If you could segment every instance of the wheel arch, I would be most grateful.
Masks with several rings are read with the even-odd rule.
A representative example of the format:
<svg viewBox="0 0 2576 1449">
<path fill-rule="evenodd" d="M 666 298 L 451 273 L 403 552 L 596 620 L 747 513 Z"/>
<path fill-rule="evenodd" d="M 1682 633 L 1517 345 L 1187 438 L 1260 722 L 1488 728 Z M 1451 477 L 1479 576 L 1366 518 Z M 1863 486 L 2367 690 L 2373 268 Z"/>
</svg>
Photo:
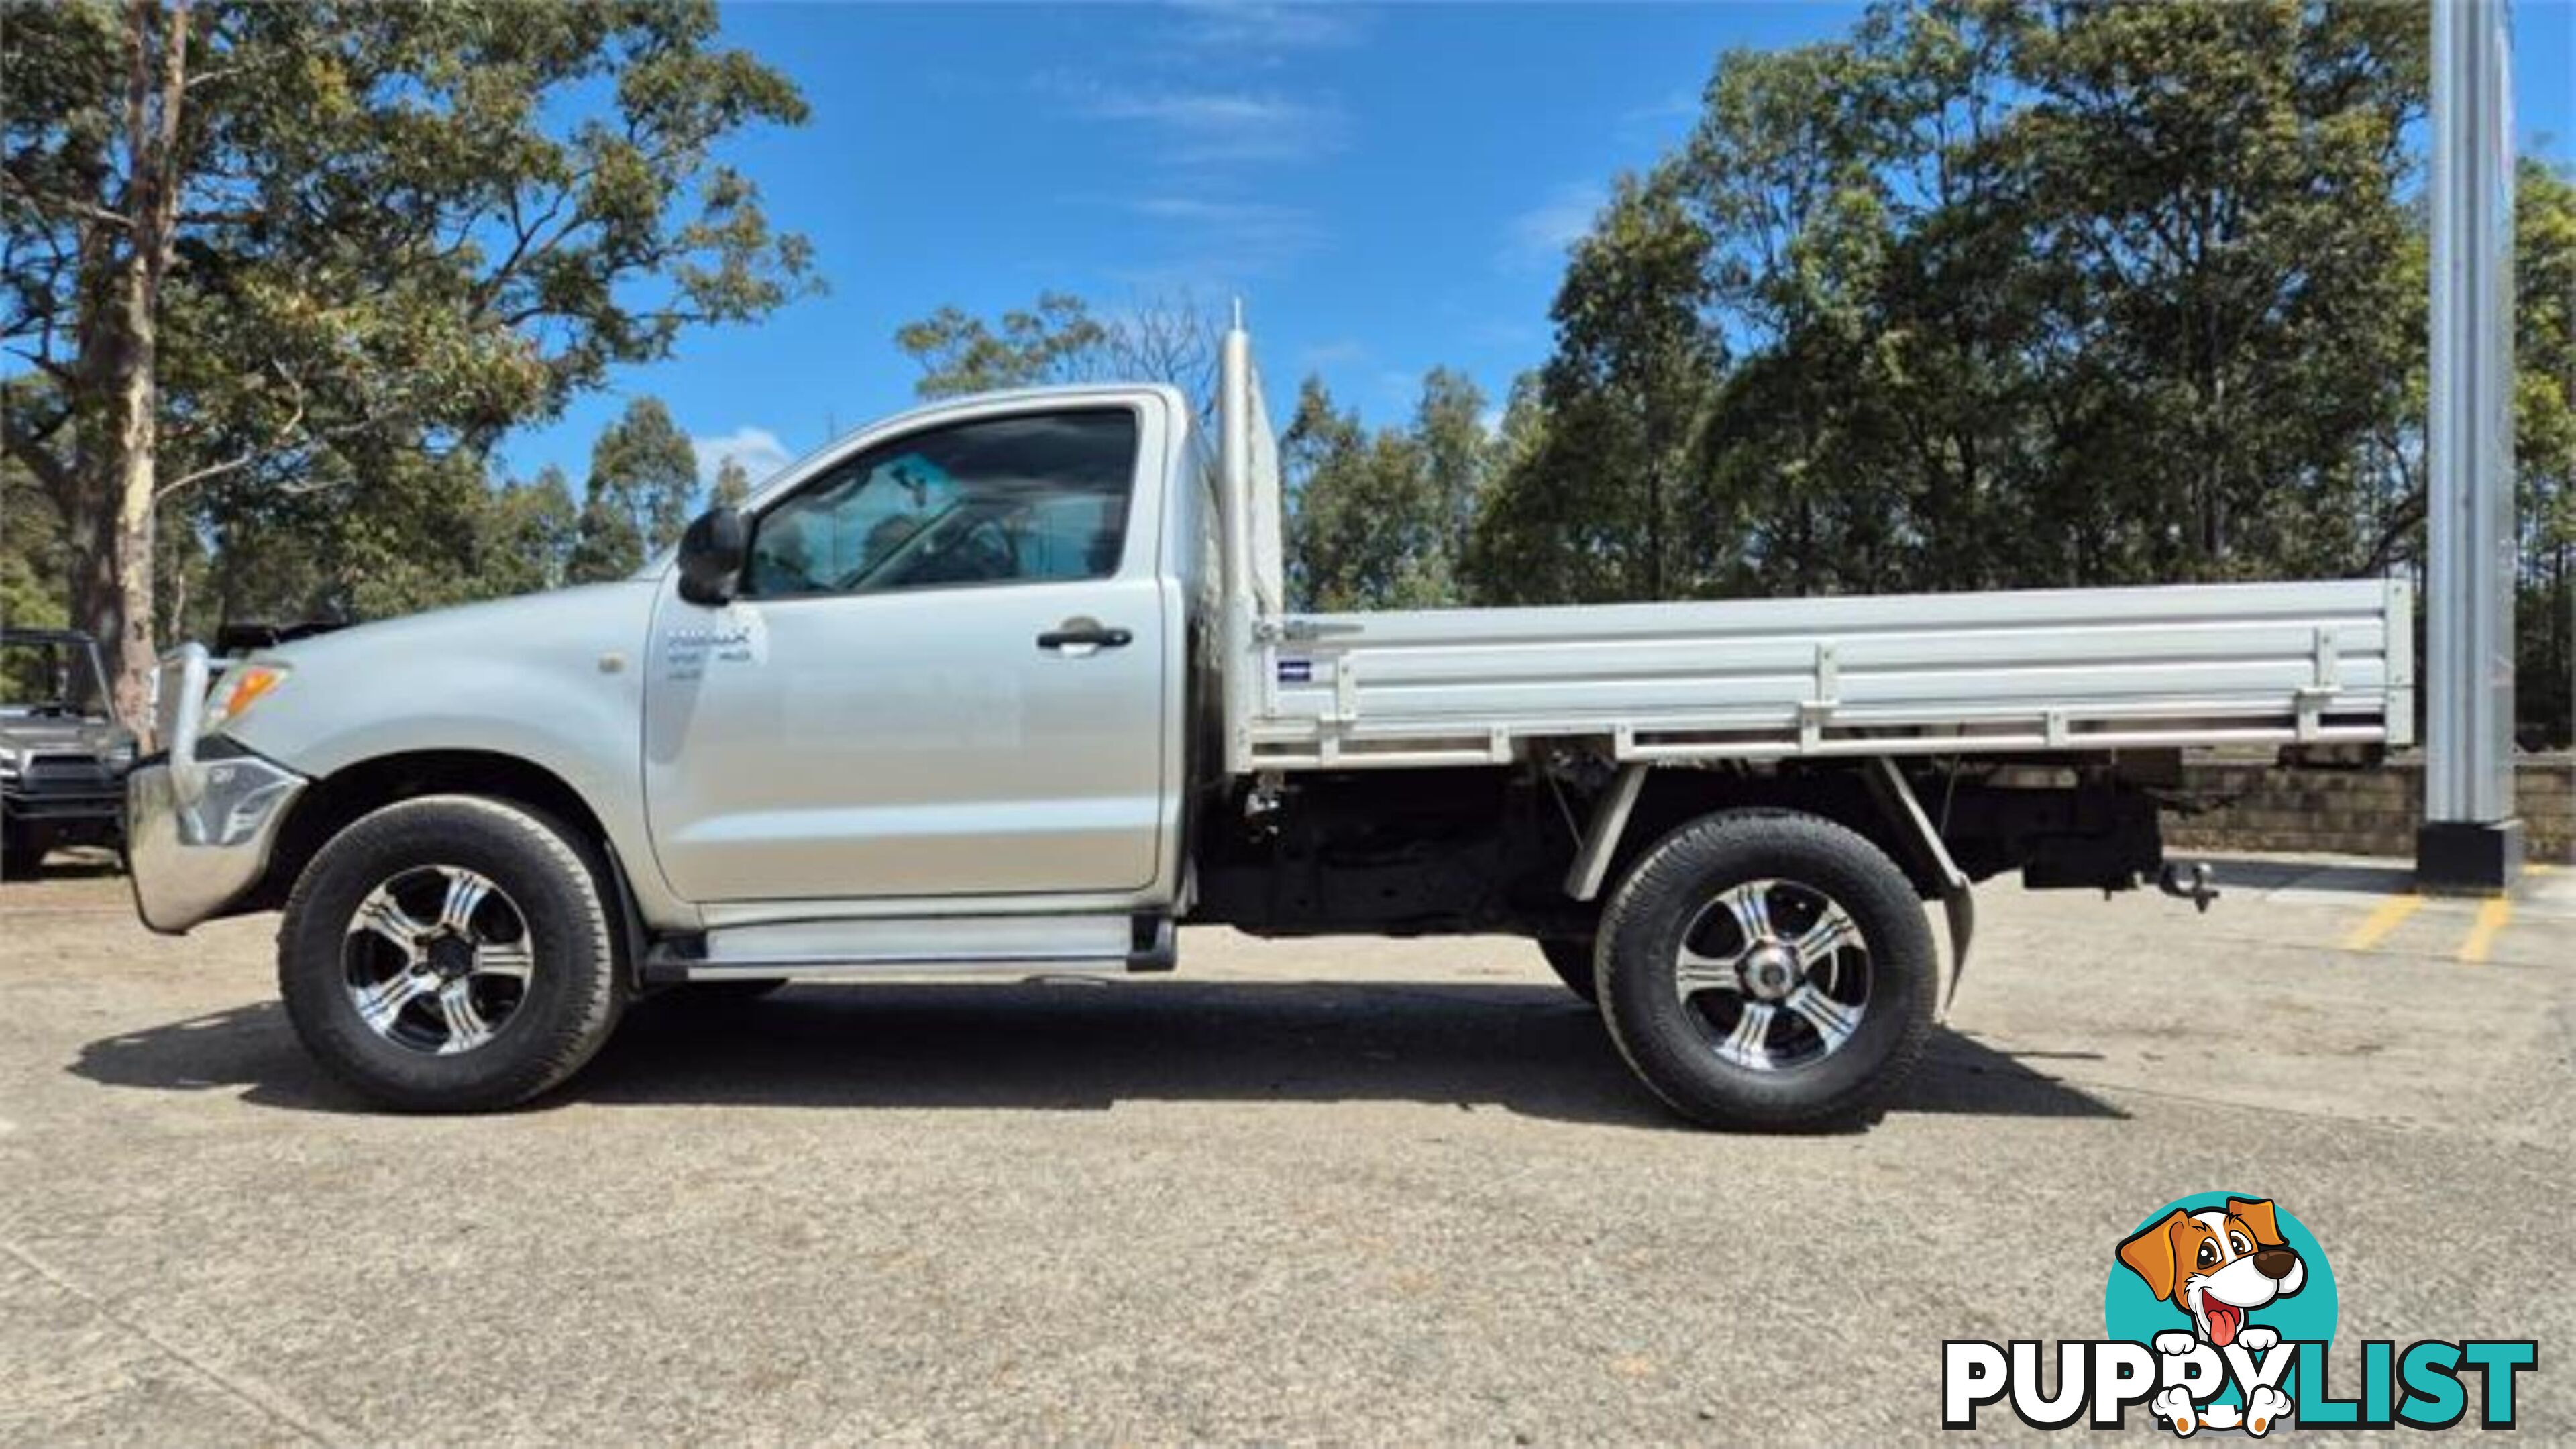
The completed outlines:
<svg viewBox="0 0 2576 1449">
<path fill-rule="evenodd" d="M 1634 811 L 1609 859 L 1604 892 L 1626 878 L 1646 852 L 1671 832 L 1707 815 L 1733 810 L 1760 809 L 1819 817 L 1862 836 L 1890 859 L 1925 901 L 1941 899 L 1946 883 L 1907 840 L 1904 824 L 1894 819 L 1869 786 L 1866 762 L 1770 774 L 1660 767 L 1647 771 Z"/>
<path fill-rule="evenodd" d="M 545 766 L 507 753 L 470 749 L 432 749 L 380 755 L 354 762 L 312 782 L 300 795 L 283 824 L 262 881 L 242 909 L 279 908 L 315 854 L 331 839 L 366 814 L 401 801 L 426 795 L 463 794 L 501 800 L 537 811 L 576 833 L 585 848 L 596 851 L 623 910 L 631 917 L 636 907 L 628 870 L 599 814 L 576 788 Z"/>
</svg>

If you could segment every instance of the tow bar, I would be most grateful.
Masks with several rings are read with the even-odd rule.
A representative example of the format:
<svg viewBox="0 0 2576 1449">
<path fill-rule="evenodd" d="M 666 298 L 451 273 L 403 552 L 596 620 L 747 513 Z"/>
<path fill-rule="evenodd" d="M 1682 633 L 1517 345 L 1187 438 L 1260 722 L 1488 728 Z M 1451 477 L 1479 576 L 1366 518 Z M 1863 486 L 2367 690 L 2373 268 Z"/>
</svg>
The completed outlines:
<svg viewBox="0 0 2576 1449">
<path fill-rule="evenodd" d="M 2206 913 L 2211 903 L 2219 898 L 2221 893 L 2213 883 L 2213 867 L 2206 862 L 2184 862 L 2168 861 L 2163 864 L 2158 881 L 2158 888 L 2168 896 L 2190 900 L 2199 912 Z"/>
</svg>

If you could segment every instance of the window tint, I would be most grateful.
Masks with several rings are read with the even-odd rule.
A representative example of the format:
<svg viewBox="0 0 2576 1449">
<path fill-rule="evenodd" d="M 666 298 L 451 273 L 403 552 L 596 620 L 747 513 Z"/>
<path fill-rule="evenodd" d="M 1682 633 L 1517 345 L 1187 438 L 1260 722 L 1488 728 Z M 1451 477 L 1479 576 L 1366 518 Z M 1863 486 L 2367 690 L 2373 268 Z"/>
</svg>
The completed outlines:
<svg viewBox="0 0 2576 1449">
<path fill-rule="evenodd" d="M 942 585 L 1075 580 L 1113 574 L 1122 546 L 1136 447 L 1136 416 L 1124 408 L 1009 417 L 968 423 L 913 436 L 853 459 L 811 483 L 758 520 L 745 577 L 745 592 L 754 597 L 871 592 Z"/>
</svg>

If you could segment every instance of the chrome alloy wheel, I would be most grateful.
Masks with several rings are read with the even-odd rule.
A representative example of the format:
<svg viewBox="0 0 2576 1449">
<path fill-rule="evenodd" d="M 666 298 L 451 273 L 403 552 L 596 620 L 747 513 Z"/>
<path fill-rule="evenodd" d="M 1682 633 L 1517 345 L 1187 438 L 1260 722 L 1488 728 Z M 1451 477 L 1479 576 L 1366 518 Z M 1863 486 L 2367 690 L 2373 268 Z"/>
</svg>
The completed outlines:
<svg viewBox="0 0 2576 1449">
<path fill-rule="evenodd" d="M 473 1050 L 496 1036 L 525 999 L 535 962 L 526 920 L 513 901 L 486 876 L 455 866 L 425 866 L 403 871 L 380 884 L 360 901 L 347 926 L 342 948 L 343 981 L 351 1003 L 366 1026 L 388 1042 L 426 1054 L 449 1055 Z"/>
<path fill-rule="evenodd" d="M 1767 1071 L 1804 1065 L 1831 1055 L 1852 1038 L 1867 1011 L 1870 973 L 1867 944 L 1844 906 L 1819 889 L 1794 881 L 1763 878 L 1729 887 L 1704 906 L 1685 930 L 1675 964 L 1676 990 L 1719 1058 L 1748 1070 Z"/>
</svg>

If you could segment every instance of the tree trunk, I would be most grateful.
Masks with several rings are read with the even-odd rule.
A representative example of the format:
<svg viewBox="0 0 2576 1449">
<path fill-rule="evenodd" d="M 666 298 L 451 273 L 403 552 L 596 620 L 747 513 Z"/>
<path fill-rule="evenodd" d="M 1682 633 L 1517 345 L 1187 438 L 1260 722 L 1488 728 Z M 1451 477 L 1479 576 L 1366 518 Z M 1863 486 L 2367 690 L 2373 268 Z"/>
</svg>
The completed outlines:
<svg viewBox="0 0 2576 1449">
<path fill-rule="evenodd" d="M 115 583 L 113 628 L 101 627 L 97 633 L 113 661 L 110 685 L 115 714 L 140 736 L 148 736 L 152 713 L 152 673 L 154 666 L 154 490 L 157 471 L 157 339 L 144 286 L 138 280 L 135 297 L 144 307 L 134 324 L 133 365 L 120 382 L 119 407 L 123 415 L 110 495 L 116 503 L 111 554 Z"/>
<path fill-rule="evenodd" d="M 105 414 L 113 427 L 90 430 L 82 436 L 74 525 L 74 609 L 80 625 L 98 638 L 109 660 L 108 690 L 114 714 L 140 737 L 150 738 L 152 716 L 154 535 L 158 447 L 158 300 L 173 250 L 178 200 L 178 136 L 189 19 L 185 0 L 164 11 L 155 0 L 132 0 L 128 15 L 128 68 L 125 125 L 128 162 L 126 217 L 132 237 L 117 272 L 108 314 L 84 341 L 85 375 L 106 380 Z"/>
</svg>

